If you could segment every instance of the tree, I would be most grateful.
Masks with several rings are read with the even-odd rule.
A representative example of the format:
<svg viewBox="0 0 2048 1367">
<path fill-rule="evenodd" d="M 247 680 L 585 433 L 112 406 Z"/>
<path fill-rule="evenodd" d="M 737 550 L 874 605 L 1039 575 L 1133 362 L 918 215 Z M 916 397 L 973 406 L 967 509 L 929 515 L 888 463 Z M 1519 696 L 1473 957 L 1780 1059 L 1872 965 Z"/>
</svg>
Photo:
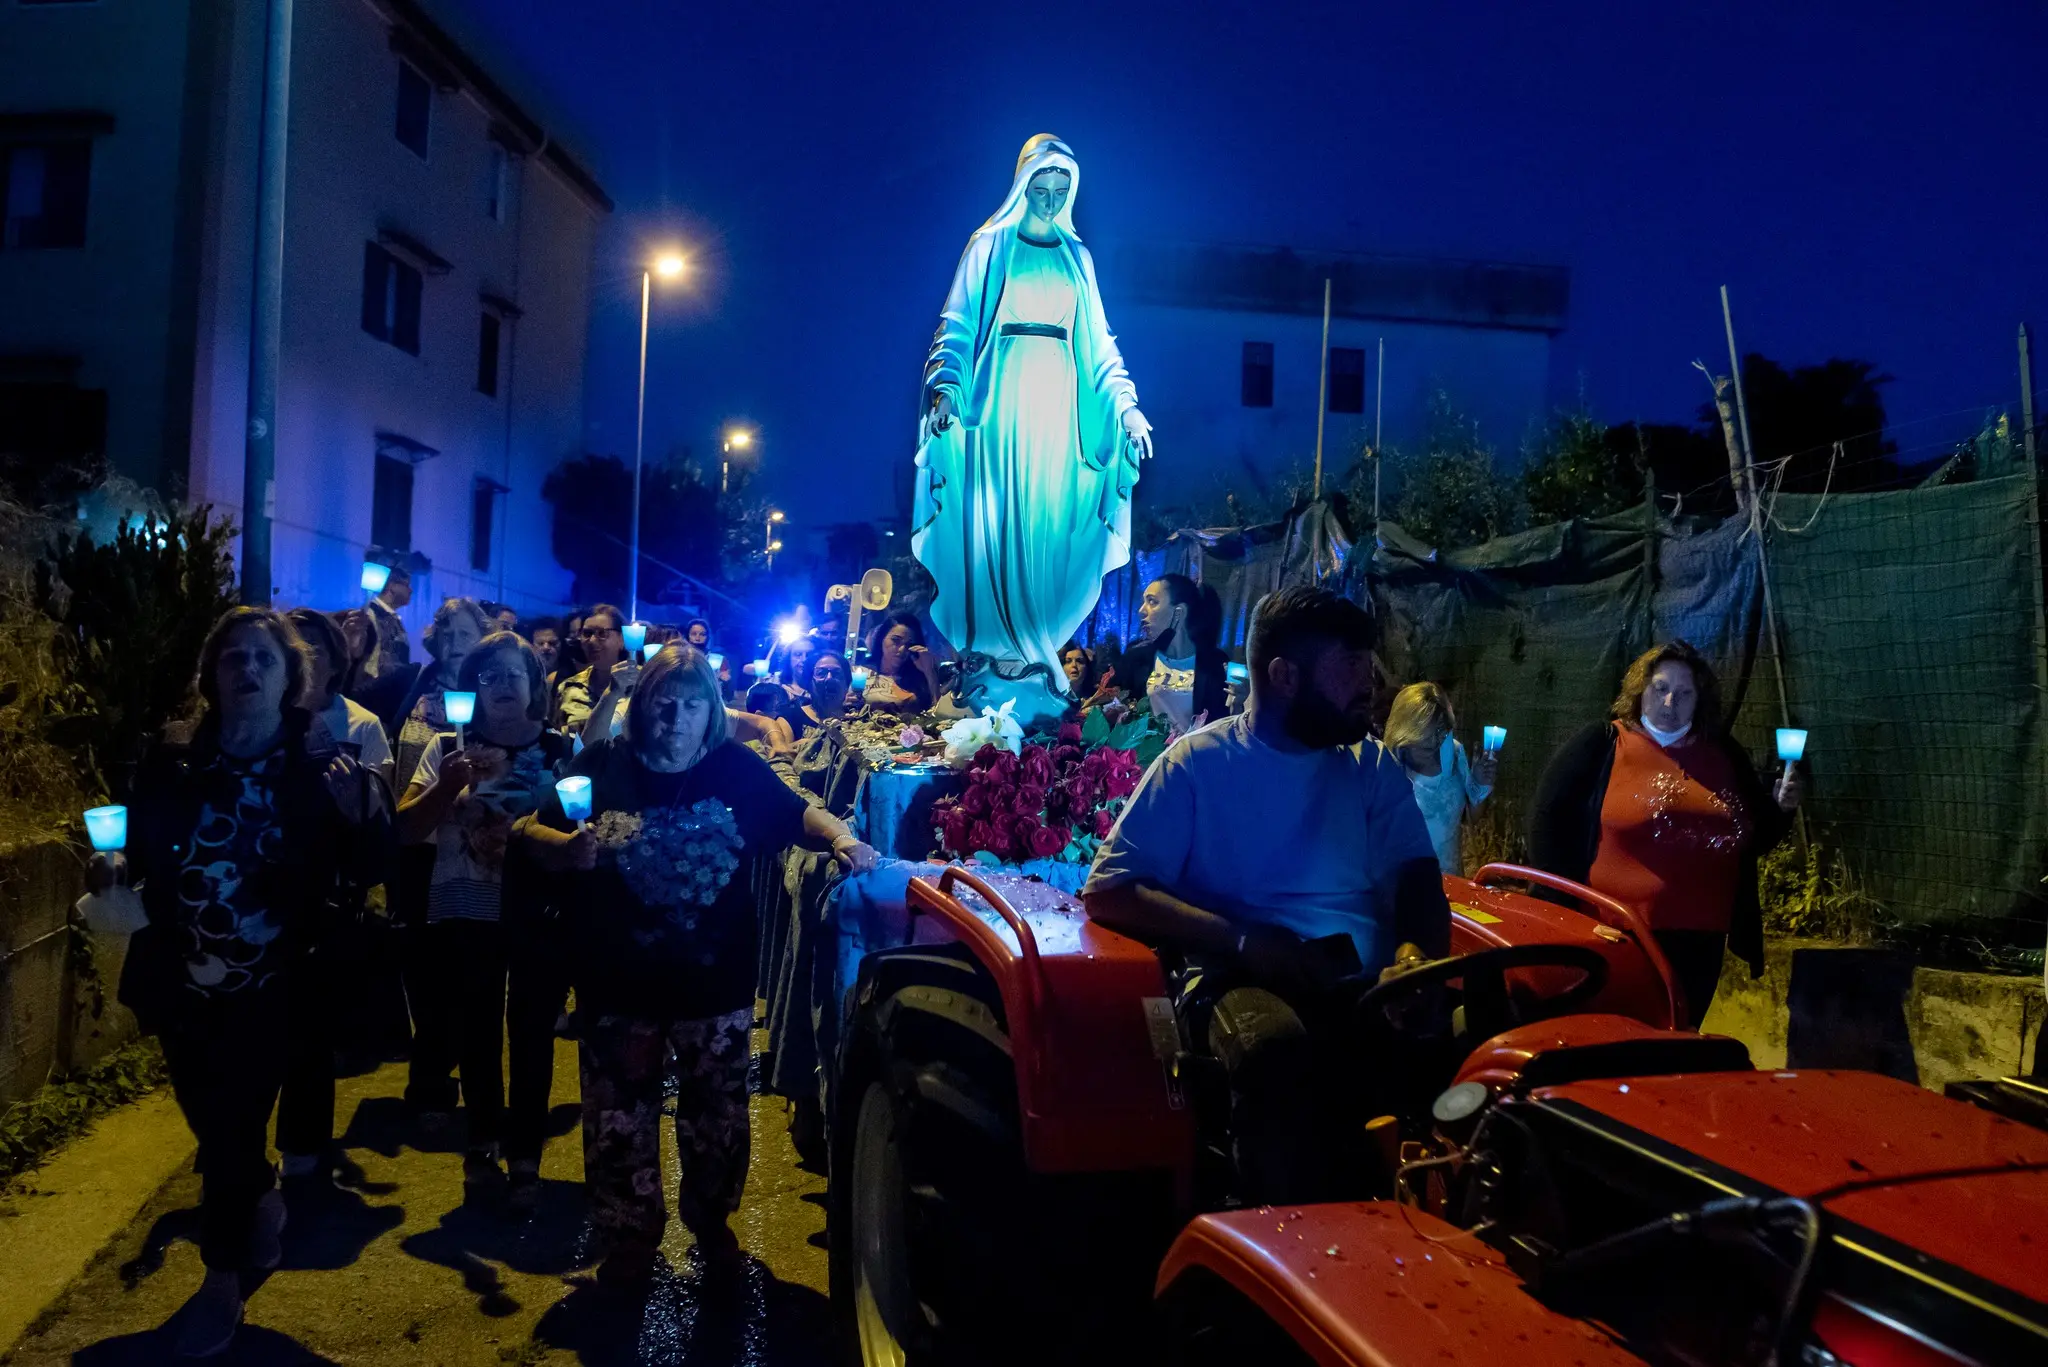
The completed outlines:
<svg viewBox="0 0 2048 1367">
<path fill-rule="evenodd" d="M 1627 438 L 1641 436 L 1632 429 L 1606 427 L 1583 408 L 1557 413 L 1526 450 L 1521 489 L 1532 523 L 1543 524 L 1610 515 L 1642 502 L 1642 470 L 1647 451 Z"/>
<path fill-rule="evenodd" d="M 576 576 L 573 592 L 579 601 L 622 600 L 627 592 L 632 468 L 617 456 L 586 454 L 561 462 L 547 477 L 541 494 L 554 508 L 552 547 L 556 559 Z M 657 601 L 677 571 L 714 584 L 725 578 L 723 555 L 729 540 L 736 541 L 743 531 L 736 524 L 740 501 L 721 498 L 715 484 L 692 462 L 673 458 L 644 466 L 641 493 L 642 601 Z"/>
<path fill-rule="evenodd" d="M 1759 466 L 1790 458 L 1778 487 L 1788 491 L 1817 493 L 1830 485 L 1830 464 L 1834 465 L 1831 487 L 1838 491 L 1899 487 L 1905 474 L 1892 459 L 1897 445 L 1885 437 L 1886 412 L 1880 389 L 1893 379 L 1868 361 L 1834 358 L 1817 365 L 1788 367 L 1753 352 L 1744 357 L 1742 380 L 1752 451 Z M 1710 403 L 1700 410 L 1701 424 L 1718 431 L 1718 420 Z M 1841 459 L 1834 460 L 1833 446 L 1842 443 Z"/>
<path fill-rule="evenodd" d="M 1439 389 L 1431 397 L 1425 438 L 1420 450 L 1390 449 L 1386 454 L 1386 484 L 1381 495 L 1393 494 L 1388 515 L 1408 533 L 1429 544 L 1450 548 L 1474 545 L 1519 528 L 1523 514 L 1519 485 L 1496 470 L 1492 450 L 1481 440 L 1476 425 L 1454 406 L 1448 394 Z M 1355 466 L 1348 498 L 1354 507 L 1372 507 L 1370 461 Z"/>
</svg>

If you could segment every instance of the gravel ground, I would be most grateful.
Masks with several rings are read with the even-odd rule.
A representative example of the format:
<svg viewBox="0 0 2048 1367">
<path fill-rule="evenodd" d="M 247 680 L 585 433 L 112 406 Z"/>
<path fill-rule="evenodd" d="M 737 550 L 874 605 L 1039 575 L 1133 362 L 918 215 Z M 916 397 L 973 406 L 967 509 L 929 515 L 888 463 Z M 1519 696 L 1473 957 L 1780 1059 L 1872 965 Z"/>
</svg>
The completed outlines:
<svg viewBox="0 0 2048 1367">
<path fill-rule="evenodd" d="M 690 1364 L 695 1367 L 819 1367 L 830 1361 L 822 1178 L 801 1169 L 787 1138 L 783 1102 L 759 1096 L 753 1100 L 754 1146 L 745 1202 L 734 1224 L 752 1259 L 741 1295 L 715 1304 L 701 1300 L 687 1235 L 672 1218 L 664 1248 L 666 1262 L 645 1308 L 622 1304 L 589 1285 L 589 1239 L 582 1209 L 573 1045 L 561 1044 L 557 1056 L 553 1130 L 543 1166 L 544 1193 L 538 1214 L 520 1222 L 493 1205 L 464 1205 L 459 1148 L 422 1152 L 404 1141 L 402 1063 L 341 1081 L 338 1116 L 348 1157 L 361 1167 L 361 1183 L 310 1209 L 295 1209 L 285 1236 L 285 1262 L 249 1299 L 245 1328 L 222 1364 Z M 194 1244 L 200 1178 L 188 1167 L 163 1188 L 6 1360 L 10 1364 L 161 1364 L 171 1361 L 169 1336 L 158 1331 L 199 1283 L 203 1271 Z M 663 1145 L 673 1180 L 673 1133 Z"/>
</svg>

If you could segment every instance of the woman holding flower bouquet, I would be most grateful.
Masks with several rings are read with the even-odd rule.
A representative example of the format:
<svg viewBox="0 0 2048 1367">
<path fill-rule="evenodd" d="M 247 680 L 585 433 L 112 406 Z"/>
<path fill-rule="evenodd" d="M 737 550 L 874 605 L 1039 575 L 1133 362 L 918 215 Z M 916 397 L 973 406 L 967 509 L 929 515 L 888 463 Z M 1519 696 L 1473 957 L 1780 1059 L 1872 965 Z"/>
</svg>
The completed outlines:
<svg viewBox="0 0 2048 1367">
<path fill-rule="evenodd" d="M 708 1272 L 736 1271 L 742 1255 L 726 1220 L 739 1204 L 749 1153 L 746 1081 L 755 979 L 757 915 L 752 890 L 757 866 L 794 844 L 830 849 L 842 865 L 857 872 L 874 866 L 875 854 L 825 809 L 806 805 L 749 747 L 732 739 L 715 675 L 704 652 L 679 643 L 665 648 L 644 668 L 622 732 L 584 751 L 570 769 L 592 780 L 592 816 L 585 831 L 572 827 L 555 798 L 522 831 L 544 863 L 571 867 L 557 896 L 579 1009 L 586 1193 L 594 1222 L 608 1246 L 599 1284 L 632 1292 L 646 1289 L 667 1216 L 661 1183 L 658 1128 L 668 1059 L 681 1083 L 674 1116 L 680 1164 L 677 1213 L 693 1234 Z"/>
</svg>

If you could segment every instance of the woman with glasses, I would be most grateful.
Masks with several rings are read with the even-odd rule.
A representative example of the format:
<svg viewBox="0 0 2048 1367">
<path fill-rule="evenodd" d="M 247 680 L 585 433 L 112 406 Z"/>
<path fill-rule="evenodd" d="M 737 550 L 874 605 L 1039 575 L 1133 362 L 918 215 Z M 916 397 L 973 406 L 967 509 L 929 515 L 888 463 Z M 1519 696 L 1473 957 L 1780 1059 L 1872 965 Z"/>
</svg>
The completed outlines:
<svg viewBox="0 0 2048 1367">
<path fill-rule="evenodd" d="M 557 689 L 553 707 L 554 727 L 572 736 L 581 732 L 595 705 L 611 685 L 614 668 L 626 658 L 623 634 L 625 619 L 620 608 L 604 603 L 593 605 L 584 616 L 577 632 L 585 666 L 564 678 Z"/>
<path fill-rule="evenodd" d="M 538 1170 L 552 1055 L 552 1026 L 561 998 L 540 1009 L 545 1018 L 537 1071 L 529 1031 L 513 1041 L 514 1124 L 506 1125 L 502 1055 L 507 1002 L 508 932 L 531 936 L 538 918 L 516 916 L 506 889 L 530 888 L 534 879 L 507 878 L 507 849 L 514 823 L 538 809 L 571 749 L 564 736 L 545 727 L 546 693 L 539 657 L 523 639 L 507 631 L 486 636 L 464 660 L 459 684 L 477 698 L 466 736 L 446 731 L 432 737 L 398 809 L 400 841 L 433 849 L 433 861 L 417 958 L 416 1033 L 406 1098 L 424 1132 L 436 1136 L 448 1128 L 457 1095 L 451 1072 L 458 1069 L 468 1123 L 464 1180 L 471 1191 L 498 1184 L 500 1144 L 510 1146 L 515 1201 L 526 1203 L 538 1191 Z"/>
</svg>

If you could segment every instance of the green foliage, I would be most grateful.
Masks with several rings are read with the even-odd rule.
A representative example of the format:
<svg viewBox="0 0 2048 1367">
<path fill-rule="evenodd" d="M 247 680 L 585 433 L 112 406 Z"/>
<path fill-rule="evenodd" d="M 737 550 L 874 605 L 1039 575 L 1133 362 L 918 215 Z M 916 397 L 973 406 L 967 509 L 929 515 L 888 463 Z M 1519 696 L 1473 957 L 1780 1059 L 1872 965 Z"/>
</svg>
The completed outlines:
<svg viewBox="0 0 2048 1367">
<path fill-rule="evenodd" d="M 79 810 L 91 804 L 71 755 L 49 740 L 46 720 L 61 707 L 66 685 L 54 659 L 54 625 L 34 606 L 34 552 L 49 539 L 49 523 L 39 515 L 0 498 L 0 843 L 58 831 L 75 824 Z"/>
<path fill-rule="evenodd" d="M 1878 942 L 1887 920 L 1881 907 L 1863 890 L 1840 851 L 1829 851 L 1815 841 L 1803 846 L 1797 838 L 1788 838 L 1759 860 L 1758 885 L 1765 934 L 1773 937 L 1818 939 L 1847 944 L 1866 945 Z"/>
<path fill-rule="evenodd" d="M 1643 436 L 1629 429 L 1609 429 L 1582 409 L 1557 413 L 1527 449 L 1522 475 L 1522 494 L 1532 523 L 1539 525 L 1610 515 L 1643 503 Z"/>
<path fill-rule="evenodd" d="M 1454 406 L 1445 391 L 1432 394 L 1426 438 L 1420 450 L 1387 450 L 1386 485 L 1381 494 L 1389 517 L 1411 535 L 1435 547 L 1454 548 L 1475 545 L 1518 529 L 1524 522 L 1518 482 L 1496 470 L 1492 449 L 1481 440 L 1476 425 Z M 1371 508 L 1371 462 L 1365 461 L 1355 470 L 1349 498 L 1354 507 Z"/>
<path fill-rule="evenodd" d="M 64 683 L 48 698 L 47 736 L 71 752 L 81 780 L 92 794 L 115 793 L 148 738 L 190 706 L 193 665 L 209 629 L 236 599 L 230 522 L 202 507 L 124 521 L 108 543 L 97 542 L 90 532 L 56 536 L 48 557 L 36 566 L 35 606 L 56 625 L 51 658 Z"/>
<path fill-rule="evenodd" d="M 168 1079 L 162 1052 L 155 1039 L 143 1039 L 120 1049 L 82 1073 L 54 1080 L 27 1098 L 0 1111 L 0 1181 L 8 1180 L 38 1165 L 62 1144 L 86 1131 L 98 1117 L 149 1092 Z"/>
</svg>

